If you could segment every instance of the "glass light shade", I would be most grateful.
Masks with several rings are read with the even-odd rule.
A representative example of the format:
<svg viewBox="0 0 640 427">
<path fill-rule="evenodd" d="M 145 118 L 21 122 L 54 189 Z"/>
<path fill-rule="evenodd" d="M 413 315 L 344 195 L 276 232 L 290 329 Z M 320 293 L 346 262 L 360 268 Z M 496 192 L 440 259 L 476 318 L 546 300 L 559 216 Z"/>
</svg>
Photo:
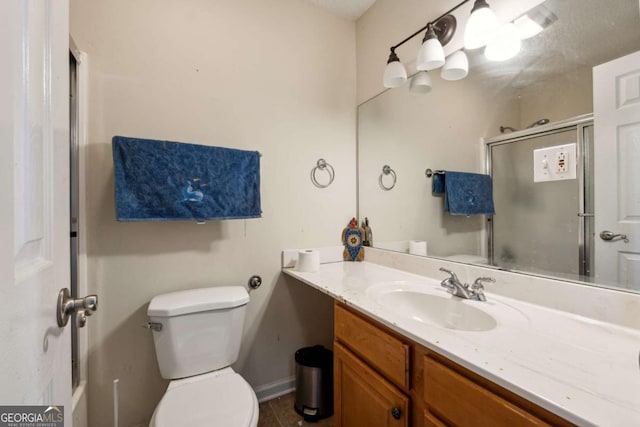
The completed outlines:
<svg viewBox="0 0 640 427">
<path fill-rule="evenodd" d="M 441 78 L 445 80 L 453 81 L 463 79 L 468 75 L 469 67 L 468 59 L 464 51 L 460 50 L 450 55 L 446 60 L 445 64 L 441 71 Z"/>
<path fill-rule="evenodd" d="M 415 74 L 412 78 L 410 82 L 410 91 L 413 93 L 417 93 L 422 94 L 430 92 L 432 89 L 432 81 L 430 75 L 425 71 L 420 71 Z"/>
<path fill-rule="evenodd" d="M 516 26 L 512 23 L 508 23 L 501 26 L 498 30 L 495 36 L 487 45 L 484 53 L 487 58 L 492 61 L 505 61 L 517 55 L 521 47 L 521 43 Z"/>
<path fill-rule="evenodd" d="M 485 46 L 493 37 L 499 25 L 496 15 L 491 10 L 488 6 L 485 6 L 473 11 L 466 25 L 464 36 L 464 45 L 465 49 L 475 49 Z"/>
<path fill-rule="evenodd" d="M 418 52 L 416 67 L 419 70 L 432 70 L 440 67 L 444 65 L 445 61 L 444 49 L 437 38 L 430 38 L 423 42 Z"/>
<path fill-rule="evenodd" d="M 384 87 L 389 88 L 395 88 L 400 86 L 404 84 L 407 80 L 407 73 L 405 68 L 403 64 L 399 61 L 393 61 L 388 63 L 385 69 L 384 75 L 383 82 Z"/>
<path fill-rule="evenodd" d="M 538 34 L 543 31 L 543 27 L 539 24 L 533 20 L 527 15 L 523 15 L 515 20 L 514 23 L 517 29 L 519 37 L 522 40 L 530 38 Z"/>
</svg>

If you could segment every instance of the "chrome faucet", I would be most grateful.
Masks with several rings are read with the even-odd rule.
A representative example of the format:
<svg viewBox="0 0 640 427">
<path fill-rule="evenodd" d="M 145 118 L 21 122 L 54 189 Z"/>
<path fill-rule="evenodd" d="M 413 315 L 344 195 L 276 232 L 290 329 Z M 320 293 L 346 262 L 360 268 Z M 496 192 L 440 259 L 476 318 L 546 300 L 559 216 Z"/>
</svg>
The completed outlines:
<svg viewBox="0 0 640 427">
<path fill-rule="evenodd" d="M 441 282 L 441 286 L 447 290 L 451 294 L 463 298 L 468 299 L 470 298 L 469 293 L 468 285 L 464 284 L 460 281 L 455 273 L 442 267 L 439 270 L 450 274 L 450 276 Z"/>
<path fill-rule="evenodd" d="M 460 282 L 460 281 L 455 273 L 444 268 L 440 268 L 440 270 L 451 275 L 441 282 L 441 286 L 447 290 L 451 294 L 461 298 L 482 301 L 486 301 L 486 297 L 484 294 L 484 287 L 482 282 L 495 282 L 495 279 L 490 277 L 480 277 L 476 279 L 473 285 L 469 286 L 468 284 Z"/>
</svg>

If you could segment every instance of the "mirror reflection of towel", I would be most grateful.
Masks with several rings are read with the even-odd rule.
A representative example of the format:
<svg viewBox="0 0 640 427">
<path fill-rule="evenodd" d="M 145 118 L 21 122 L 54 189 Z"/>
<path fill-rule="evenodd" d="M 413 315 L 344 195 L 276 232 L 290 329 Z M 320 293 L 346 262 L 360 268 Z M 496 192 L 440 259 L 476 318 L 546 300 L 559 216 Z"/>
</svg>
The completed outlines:
<svg viewBox="0 0 640 427">
<path fill-rule="evenodd" d="M 256 218 L 261 216 L 260 189 L 260 157 L 259 152 L 174 142 L 116 136 L 112 140 L 115 182 L 116 215 L 117 221 L 160 221 Z"/>
<path fill-rule="evenodd" d="M 492 181 L 489 175 L 462 172 L 446 171 L 444 176 L 445 186 L 445 211 L 453 215 L 495 215 L 492 190 Z"/>
<path fill-rule="evenodd" d="M 445 191 L 445 173 L 437 172 L 432 175 L 432 193 L 435 195 L 444 195 Z"/>
</svg>

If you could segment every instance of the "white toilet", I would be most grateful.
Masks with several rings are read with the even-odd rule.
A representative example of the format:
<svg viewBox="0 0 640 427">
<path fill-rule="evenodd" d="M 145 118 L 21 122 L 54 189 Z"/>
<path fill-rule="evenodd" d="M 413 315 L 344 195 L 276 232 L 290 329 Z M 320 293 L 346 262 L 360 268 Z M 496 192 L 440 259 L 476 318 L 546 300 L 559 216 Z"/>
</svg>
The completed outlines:
<svg viewBox="0 0 640 427">
<path fill-rule="evenodd" d="M 155 410 L 150 425 L 152 427 L 205 426 L 256 427 L 258 420 L 258 403 L 255 393 L 247 382 L 229 366 L 236 361 L 239 352 L 246 306 L 249 300 L 248 292 L 241 286 L 229 286 L 181 291 L 160 295 L 153 298 L 147 310 L 153 332 L 156 354 L 162 377 L 171 380 L 167 390 Z"/>
</svg>

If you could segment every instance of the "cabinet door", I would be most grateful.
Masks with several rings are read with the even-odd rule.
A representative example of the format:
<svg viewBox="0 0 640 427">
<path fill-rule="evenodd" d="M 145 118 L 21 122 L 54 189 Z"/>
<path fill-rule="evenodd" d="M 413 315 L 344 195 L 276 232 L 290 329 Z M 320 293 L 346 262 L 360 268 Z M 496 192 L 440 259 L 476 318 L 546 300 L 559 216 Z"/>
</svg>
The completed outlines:
<svg viewBox="0 0 640 427">
<path fill-rule="evenodd" d="M 410 385 L 409 378 L 409 346 L 400 340 L 376 326 L 372 322 L 361 317 L 336 304 L 335 309 L 335 338 L 375 369 L 379 371 L 385 378 L 401 388 L 408 390 Z"/>
<path fill-rule="evenodd" d="M 409 427 L 409 398 L 336 341 L 334 345 L 334 423 L 335 427 Z"/>
<path fill-rule="evenodd" d="M 549 426 L 549 424 L 523 409 L 509 402 L 430 357 L 426 356 L 424 360 L 424 399 L 431 416 L 436 413 L 439 419 L 446 420 L 446 424 L 463 427 L 484 426 L 525 426 L 532 427 Z M 432 425 L 438 425 L 432 419 Z"/>
<path fill-rule="evenodd" d="M 429 411 L 425 410 L 424 413 L 424 420 L 423 418 L 424 427 L 446 427 L 446 424 L 445 424 L 432 414 Z"/>
</svg>

